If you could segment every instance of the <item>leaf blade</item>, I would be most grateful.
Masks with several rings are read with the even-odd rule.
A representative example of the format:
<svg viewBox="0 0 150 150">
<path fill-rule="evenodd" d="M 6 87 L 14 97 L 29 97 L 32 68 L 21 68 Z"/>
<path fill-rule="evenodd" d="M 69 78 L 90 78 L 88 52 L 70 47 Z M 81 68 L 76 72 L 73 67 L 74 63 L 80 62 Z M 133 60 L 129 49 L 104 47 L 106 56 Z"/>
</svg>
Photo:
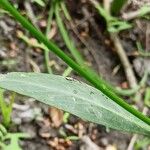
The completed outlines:
<svg viewBox="0 0 150 150">
<path fill-rule="evenodd" d="M 139 133 L 147 135 L 150 135 L 150 126 L 145 123 L 138 118 L 133 115 L 110 99 L 101 92 L 93 87 L 81 82 L 60 76 L 56 75 L 52 75 L 40 73 L 10 73 L 5 75 L 0 75 L 0 87 L 9 90 L 13 91 L 26 96 L 32 97 L 46 104 L 59 108 L 75 115 L 83 119 L 96 123 L 101 124 L 114 129 L 131 132 L 135 133 Z"/>
</svg>

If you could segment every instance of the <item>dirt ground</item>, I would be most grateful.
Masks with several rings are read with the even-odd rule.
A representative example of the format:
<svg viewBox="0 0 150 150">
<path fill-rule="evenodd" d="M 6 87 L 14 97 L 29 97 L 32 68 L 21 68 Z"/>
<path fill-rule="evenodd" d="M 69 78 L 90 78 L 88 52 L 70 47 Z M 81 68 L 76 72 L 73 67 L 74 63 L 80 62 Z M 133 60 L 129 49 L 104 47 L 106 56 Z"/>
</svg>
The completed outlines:
<svg viewBox="0 0 150 150">
<path fill-rule="evenodd" d="M 34 100 L 34 99 L 17 95 L 13 108 L 12 119 L 12 125 L 9 130 L 12 132 L 25 132 L 31 135 L 31 139 L 24 139 L 19 142 L 23 150 L 101 150 L 127 150 L 133 136 L 132 134 L 119 132 L 105 127 L 84 121 L 77 117 L 72 115 L 69 118 L 67 123 L 63 122 L 62 120 L 64 112 L 60 111 L 55 108 L 51 108 Z M 101 75 L 106 80 L 113 85 L 123 88 L 129 88 L 130 86 L 126 77 L 125 71 L 114 44 L 106 30 L 106 24 L 104 20 L 97 12 L 93 6 L 86 0 L 66 0 L 66 4 L 73 21 L 74 27 L 72 27 L 68 21 L 62 17 L 70 36 L 74 41 L 78 49 L 82 54 L 87 63 Z M 39 48 L 33 48 L 18 37 L 18 33 L 23 32 L 31 41 L 34 38 L 18 24 L 11 16 L 6 13 L 0 12 L 0 73 L 17 72 L 46 72 L 43 50 Z M 150 61 L 149 57 L 142 56 L 137 52 L 136 42 L 141 41 L 143 48 L 147 53 L 150 52 L 150 24 L 149 20 L 143 17 L 144 18 L 135 18 L 129 21 L 134 26 L 130 29 L 128 29 L 119 33 L 119 38 L 131 65 L 137 81 L 139 82 L 143 75 L 145 67 L 146 68 L 150 69 Z M 35 21 L 37 26 L 45 33 L 46 24 L 50 5 L 48 0 L 45 0 L 46 7 L 42 7 L 35 3 L 23 1 L 14 0 L 12 4 L 18 4 L 18 8 L 21 12 L 23 14 L 27 16 L 31 19 L 28 15 L 29 8 L 27 6 L 28 3 L 37 18 L 30 21 Z M 52 53 L 50 51 L 49 55 L 50 59 L 49 63 L 52 69 L 54 74 L 62 74 L 67 65 Z M 52 40 L 62 49 L 69 54 L 68 50 L 60 35 L 59 30 L 56 24 L 55 17 L 53 19 L 51 33 Z M 139 4 L 138 1 L 133 1 L 124 8 L 122 13 L 117 16 L 122 19 L 122 14 L 139 9 L 144 2 Z M 129 103 L 134 105 L 142 111 L 144 107 L 143 100 L 143 94 L 141 100 L 137 102 L 133 101 L 133 98 L 126 96 L 124 97 Z M 79 77 L 74 71 L 68 76 L 71 76 L 86 82 L 83 78 Z M 69 137 L 74 136 L 80 139 L 65 139 L 66 135 Z M 148 145 L 140 149 L 148 150 L 149 145 Z M 137 143 L 138 139 L 143 138 L 143 137 L 139 135 L 135 143 Z M 148 87 L 150 83 L 149 79 L 146 83 Z M 145 1 L 145 3 L 149 3 L 149 1 Z"/>
</svg>

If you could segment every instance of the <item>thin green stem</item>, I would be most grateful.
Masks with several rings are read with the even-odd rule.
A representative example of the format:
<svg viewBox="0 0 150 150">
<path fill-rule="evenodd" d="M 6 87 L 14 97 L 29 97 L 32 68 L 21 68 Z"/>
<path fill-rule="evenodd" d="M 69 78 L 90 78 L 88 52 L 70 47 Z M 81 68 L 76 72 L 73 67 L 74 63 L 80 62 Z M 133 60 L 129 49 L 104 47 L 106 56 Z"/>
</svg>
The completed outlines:
<svg viewBox="0 0 150 150">
<path fill-rule="evenodd" d="M 60 31 L 62 37 L 67 47 L 68 48 L 75 59 L 79 64 L 84 64 L 84 61 L 78 50 L 76 49 L 75 45 L 71 39 L 70 38 L 68 32 L 67 34 L 67 30 L 66 30 L 62 20 L 59 12 L 60 10 L 59 2 L 56 2 L 55 5 L 55 9 L 56 21 Z"/>
<path fill-rule="evenodd" d="M 62 76 L 66 77 L 72 72 L 72 68 L 70 67 L 69 67 L 63 72 Z"/>
<path fill-rule="evenodd" d="M 106 10 L 95 0 L 90 0 L 93 5 L 98 11 L 101 16 L 105 19 L 107 26 L 107 31 L 111 33 L 115 33 L 115 32 L 117 33 L 121 31 L 132 27 L 128 22 L 124 21 L 121 20 L 115 17 L 114 17 Z"/>
<path fill-rule="evenodd" d="M 147 87 L 146 90 L 144 100 L 144 104 L 149 107 L 150 107 L 150 87 Z"/>
<path fill-rule="evenodd" d="M 49 14 L 48 18 L 47 23 L 46 33 L 45 34 L 48 39 L 48 37 L 49 33 L 51 28 L 52 20 L 54 13 L 54 9 L 53 0 L 52 0 L 49 12 L 48 14 Z M 49 65 L 49 51 L 44 50 L 46 51 L 44 51 L 45 62 L 48 73 L 50 73 L 51 75 L 52 71 L 52 70 Z"/>
<path fill-rule="evenodd" d="M 71 17 L 65 4 L 64 0 L 62 0 L 61 3 L 61 9 L 62 9 L 67 20 L 70 21 L 71 19 Z"/>
<path fill-rule="evenodd" d="M 140 42 L 136 42 L 137 48 L 140 55 L 144 57 L 150 57 L 150 52 L 145 52 L 143 48 L 142 47 L 141 43 Z"/>
<path fill-rule="evenodd" d="M 77 72 L 86 79 L 94 86 L 98 89 L 115 102 L 119 105 L 141 120 L 149 125 L 150 125 L 150 118 L 149 118 L 145 116 L 140 112 L 138 111 L 128 104 L 114 93 L 110 89 L 110 87 L 106 82 L 99 78 L 98 77 L 96 74 L 91 73 L 91 70 L 88 68 L 84 66 L 81 66 L 74 61 L 69 57 L 59 48 L 52 42 L 48 40 L 45 36 L 28 21 L 6 0 L 0 0 L 0 6 L 9 11 L 11 15 L 15 17 L 15 19 L 19 21 L 22 25 L 25 28 L 34 36 L 40 41 L 43 43 L 52 51 L 59 57 Z"/>
<path fill-rule="evenodd" d="M 71 73 L 72 69 L 73 68 L 69 67 L 63 72 L 62 76 L 65 77 L 66 77 Z M 63 116 L 63 122 L 66 123 L 67 123 L 70 116 L 70 113 L 66 112 L 65 112 Z"/>
<path fill-rule="evenodd" d="M 54 4 L 53 0 L 52 0 L 51 5 L 49 11 L 48 15 L 49 14 L 48 18 L 47 23 L 46 33 L 45 33 L 48 38 L 48 35 L 51 29 L 52 21 L 54 13 L 54 6 L 53 2 Z"/>
<path fill-rule="evenodd" d="M 116 93 L 120 95 L 126 96 L 130 96 L 136 93 L 140 88 L 144 86 L 147 80 L 149 73 L 148 71 L 145 71 L 144 75 L 139 84 L 135 87 L 131 89 L 124 89 L 116 88 Z"/>
</svg>

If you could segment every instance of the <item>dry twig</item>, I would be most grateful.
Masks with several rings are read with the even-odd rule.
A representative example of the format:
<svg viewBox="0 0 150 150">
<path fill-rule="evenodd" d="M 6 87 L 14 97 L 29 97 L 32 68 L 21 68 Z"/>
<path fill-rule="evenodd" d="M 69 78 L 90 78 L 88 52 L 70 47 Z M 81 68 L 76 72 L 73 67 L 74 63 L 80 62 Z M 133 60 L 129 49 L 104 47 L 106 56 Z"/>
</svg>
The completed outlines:
<svg viewBox="0 0 150 150">
<path fill-rule="evenodd" d="M 133 88 L 137 86 L 137 81 L 133 71 L 132 67 L 128 58 L 125 52 L 125 50 L 124 50 L 119 37 L 117 33 L 110 33 L 110 37 L 113 42 L 116 49 L 116 51 L 120 59 L 125 71 L 126 77 L 131 88 Z M 105 7 L 108 12 L 110 15 L 110 10 L 107 9 L 110 8 L 110 1 L 106 0 L 103 1 L 105 1 L 104 4 L 104 9 Z"/>
</svg>

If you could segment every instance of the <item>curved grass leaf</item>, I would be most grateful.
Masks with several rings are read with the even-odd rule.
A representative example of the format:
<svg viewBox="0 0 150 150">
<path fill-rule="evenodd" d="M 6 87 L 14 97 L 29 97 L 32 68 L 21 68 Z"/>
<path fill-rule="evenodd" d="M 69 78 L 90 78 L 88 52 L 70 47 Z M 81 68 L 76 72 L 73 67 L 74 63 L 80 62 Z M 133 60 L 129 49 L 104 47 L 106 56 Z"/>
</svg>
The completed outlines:
<svg viewBox="0 0 150 150">
<path fill-rule="evenodd" d="M 61 77 L 63 76 L 45 74 L 41 73 L 11 73 L 4 75 L 0 75 L 0 87 L 9 90 L 16 92 L 20 94 L 35 98 L 39 101 L 44 103 L 61 109 L 69 112 L 77 116 L 92 122 L 104 125 L 111 128 L 119 130 L 148 135 L 150 135 L 150 126 L 145 123 L 135 116 L 111 100 L 98 90 L 86 84 L 73 79 L 67 78 Z"/>
</svg>

